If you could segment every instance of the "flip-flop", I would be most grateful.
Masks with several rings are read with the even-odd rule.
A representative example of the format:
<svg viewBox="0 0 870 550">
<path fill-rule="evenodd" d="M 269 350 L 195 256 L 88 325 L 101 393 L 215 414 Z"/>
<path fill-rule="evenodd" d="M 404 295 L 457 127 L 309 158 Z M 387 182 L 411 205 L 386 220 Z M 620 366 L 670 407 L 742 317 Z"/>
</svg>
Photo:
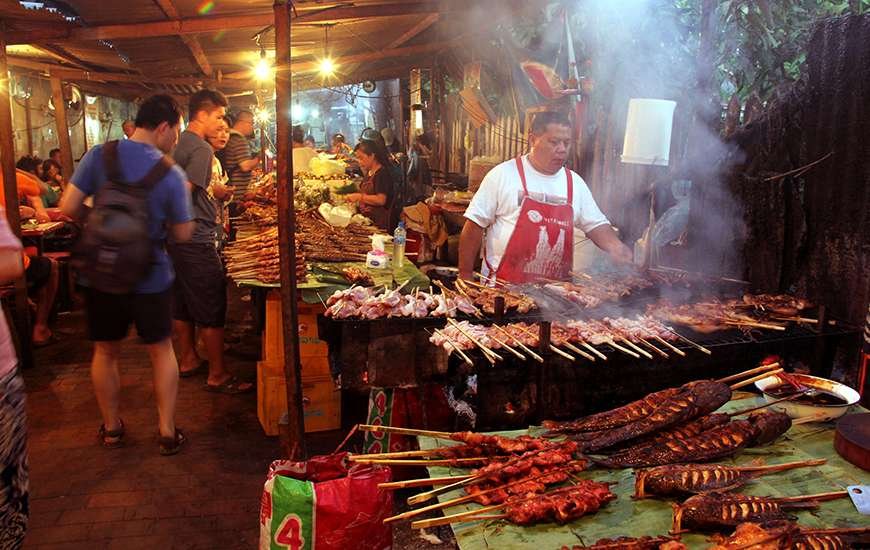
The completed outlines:
<svg viewBox="0 0 870 550">
<path fill-rule="evenodd" d="M 181 446 L 186 442 L 186 438 L 180 429 L 176 428 L 175 433 L 173 437 L 159 437 L 159 451 L 162 456 L 169 456 L 177 454 L 181 450 Z"/>
<path fill-rule="evenodd" d="M 198 374 L 203 370 L 208 368 L 208 364 L 209 364 L 207 360 L 201 360 L 199 364 L 195 368 L 185 371 L 179 369 L 179 378 L 187 378 L 192 377 Z"/>
<path fill-rule="evenodd" d="M 211 392 L 233 395 L 250 392 L 254 389 L 254 385 L 252 383 L 248 389 L 241 389 L 240 386 L 244 384 L 249 384 L 251 383 L 240 381 L 236 376 L 232 376 L 224 382 L 218 385 L 212 385 L 207 383 L 205 386 L 205 390 Z"/>
<path fill-rule="evenodd" d="M 119 428 L 115 430 L 106 430 L 105 425 L 101 424 L 98 433 L 98 437 L 103 447 L 110 449 L 122 447 L 124 444 L 123 438 L 125 434 L 125 429 L 123 420 L 119 418 Z M 106 438 L 111 438 L 115 441 L 107 441 Z"/>
</svg>

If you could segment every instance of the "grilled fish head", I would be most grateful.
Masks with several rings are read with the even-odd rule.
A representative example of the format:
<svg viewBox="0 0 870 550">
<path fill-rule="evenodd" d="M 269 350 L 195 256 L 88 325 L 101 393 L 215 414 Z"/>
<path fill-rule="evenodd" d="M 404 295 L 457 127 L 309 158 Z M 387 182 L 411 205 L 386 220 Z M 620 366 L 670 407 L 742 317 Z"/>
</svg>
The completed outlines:
<svg viewBox="0 0 870 550">
<path fill-rule="evenodd" d="M 755 434 L 751 445 L 764 445 L 772 442 L 789 430 L 792 424 L 791 419 L 786 413 L 776 410 L 766 410 L 750 415 L 747 420 L 752 424 Z"/>
</svg>

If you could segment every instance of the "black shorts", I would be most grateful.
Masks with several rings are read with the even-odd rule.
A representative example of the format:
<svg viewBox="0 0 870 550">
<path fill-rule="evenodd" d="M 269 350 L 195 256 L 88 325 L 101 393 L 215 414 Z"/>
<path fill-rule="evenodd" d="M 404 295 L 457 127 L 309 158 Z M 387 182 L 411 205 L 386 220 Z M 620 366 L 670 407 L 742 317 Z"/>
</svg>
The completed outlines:
<svg viewBox="0 0 870 550">
<path fill-rule="evenodd" d="M 135 324 L 139 336 L 147 344 L 158 343 L 170 337 L 172 332 L 172 321 L 171 312 L 172 292 L 171 288 L 160 293 L 142 294 L 128 294 L 122 295 L 105 293 L 88 287 L 85 292 L 89 339 L 93 341 L 120 341 L 126 337 L 131 323 Z"/>
<path fill-rule="evenodd" d="M 204 328 L 224 328 L 227 308 L 226 287 L 226 279 L 223 265 L 214 245 L 206 243 L 188 243 L 179 245 L 173 245 L 168 248 L 176 273 L 174 288 L 173 318 L 180 321 L 191 323 Z"/>
<path fill-rule="evenodd" d="M 52 261 L 44 256 L 30 256 L 29 264 L 25 272 L 28 290 L 33 291 L 37 291 L 43 287 L 49 280 L 51 276 Z"/>
</svg>

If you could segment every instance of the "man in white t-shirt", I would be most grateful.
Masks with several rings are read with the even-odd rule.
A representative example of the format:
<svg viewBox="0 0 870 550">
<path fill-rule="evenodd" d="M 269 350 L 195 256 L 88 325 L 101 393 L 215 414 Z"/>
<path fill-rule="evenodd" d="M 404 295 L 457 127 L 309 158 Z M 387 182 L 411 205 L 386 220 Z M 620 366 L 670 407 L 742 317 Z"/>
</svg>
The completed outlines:
<svg viewBox="0 0 870 550">
<path fill-rule="evenodd" d="M 570 149 L 572 132 L 569 120 L 561 113 L 545 112 L 537 115 L 532 125 L 530 154 L 497 165 L 487 174 L 465 213 L 467 220 L 461 234 L 459 256 L 460 277 L 471 280 L 475 262 L 484 244 L 484 274 L 509 282 L 521 283 L 541 279 L 567 279 L 573 258 L 573 228 L 578 228 L 601 249 L 609 253 L 614 260 L 623 263 L 632 261 L 631 250 L 621 242 L 607 219 L 598 207 L 589 189 L 580 176 L 564 167 Z"/>
<path fill-rule="evenodd" d="M 294 126 L 291 133 L 292 141 L 293 169 L 294 175 L 302 173 L 310 172 L 310 161 L 319 154 L 312 148 L 305 145 L 304 141 L 305 137 L 303 128 L 300 126 Z"/>
</svg>

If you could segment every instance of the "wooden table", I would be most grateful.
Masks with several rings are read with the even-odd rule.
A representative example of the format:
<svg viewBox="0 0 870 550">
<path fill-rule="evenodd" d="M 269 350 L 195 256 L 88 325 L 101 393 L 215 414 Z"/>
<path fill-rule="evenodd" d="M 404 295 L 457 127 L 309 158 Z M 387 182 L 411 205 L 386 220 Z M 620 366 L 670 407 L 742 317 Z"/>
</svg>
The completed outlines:
<svg viewBox="0 0 870 550">
<path fill-rule="evenodd" d="M 64 226 L 66 223 L 59 221 L 55 221 L 53 222 L 49 222 L 41 223 L 34 227 L 21 227 L 21 237 L 35 239 L 36 241 L 37 254 L 42 256 L 44 249 L 44 238 L 47 236 L 52 234 Z"/>
</svg>

